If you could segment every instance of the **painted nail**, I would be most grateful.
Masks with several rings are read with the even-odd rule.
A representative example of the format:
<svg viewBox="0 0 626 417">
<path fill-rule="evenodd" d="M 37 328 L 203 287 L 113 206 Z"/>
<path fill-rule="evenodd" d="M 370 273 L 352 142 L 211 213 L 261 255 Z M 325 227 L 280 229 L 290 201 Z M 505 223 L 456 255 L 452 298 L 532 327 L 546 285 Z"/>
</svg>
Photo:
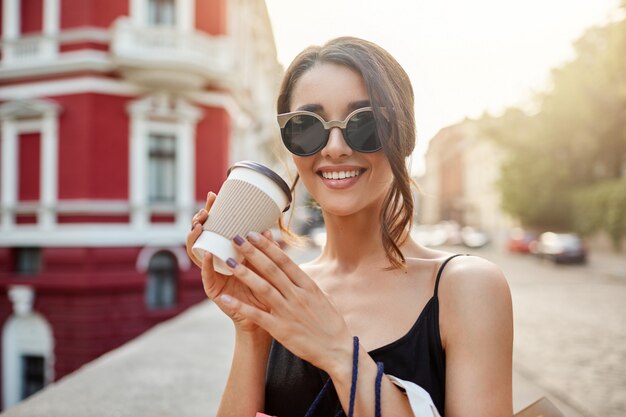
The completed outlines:
<svg viewBox="0 0 626 417">
<path fill-rule="evenodd" d="M 233 239 L 234 242 L 239 246 L 241 246 L 245 241 L 240 235 L 236 235 Z"/>
<path fill-rule="evenodd" d="M 258 243 L 260 240 L 260 235 L 256 232 L 252 231 L 247 234 L 247 238 L 252 242 L 254 243 Z"/>
<path fill-rule="evenodd" d="M 236 260 L 232 258 L 228 258 L 226 262 L 229 267 L 233 269 L 237 267 L 238 265 L 237 261 Z"/>
</svg>

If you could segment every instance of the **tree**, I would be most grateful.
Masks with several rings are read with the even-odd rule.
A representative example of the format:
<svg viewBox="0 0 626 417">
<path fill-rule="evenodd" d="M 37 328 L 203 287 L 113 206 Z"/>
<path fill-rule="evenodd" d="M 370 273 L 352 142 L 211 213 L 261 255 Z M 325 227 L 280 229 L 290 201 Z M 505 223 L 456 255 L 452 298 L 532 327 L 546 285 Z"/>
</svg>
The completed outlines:
<svg viewBox="0 0 626 417">
<path fill-rule="evenodd" d="M 552 89 L 536 97 L 539 111 L 535 114 L 529 114 L 515 108 L 508 109 L 501 117 L 485 116 L 478 121 L 480 130 L 507 151 L 501 174 L 499 186 L 502 195 L 503 209 L 519 219 L 523 225 L 547 229 L 570 229 L 583 226 L 577 219 L 581 211 L 575 208 L 581 205 L 581 195 L 591 196 L 593 187 L 626 176 L 626 19 L 603 26 L 590 29 L 574 44 L 577 58 L 552 71 Z M 606 210 L 626 212 L 626 198 L 606 198 Z M 615 220 L 607 231 L 620 241 L 626 233 L 619 220 Z M 616 193 L 625 189 L 618 187 Z M 588 193 L 577 193 L 583 189 Z"/>
</svg>

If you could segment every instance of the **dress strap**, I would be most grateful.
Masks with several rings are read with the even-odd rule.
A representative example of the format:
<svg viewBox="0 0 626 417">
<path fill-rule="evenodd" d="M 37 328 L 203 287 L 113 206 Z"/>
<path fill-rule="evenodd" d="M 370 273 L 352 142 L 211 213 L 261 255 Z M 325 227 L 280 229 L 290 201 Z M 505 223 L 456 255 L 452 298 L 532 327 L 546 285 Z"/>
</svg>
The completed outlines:
<svg viewBox="0 0 626 417">
<path fill-rule="evenodd" d="M 461 256 L 466 256 L 463 254 L 458 254 L 451 256 L 444 261 L 440 267 L 437 273 L 434 291 L 434 297 L 438 297 L 438 287 L 439 283 L 443 270 L 449 261 L 456 257 Z"/>
</svg>

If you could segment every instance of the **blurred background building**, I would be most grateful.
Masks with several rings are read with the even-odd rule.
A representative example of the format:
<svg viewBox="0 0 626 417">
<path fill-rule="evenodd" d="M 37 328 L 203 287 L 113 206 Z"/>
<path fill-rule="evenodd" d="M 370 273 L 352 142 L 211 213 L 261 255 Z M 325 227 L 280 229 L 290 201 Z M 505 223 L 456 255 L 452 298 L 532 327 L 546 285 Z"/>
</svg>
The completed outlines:
<svg viewBox="0 0 626 417">
<path fill-rule="evenodd" d="M 2 40 L 0 64 L 0 309 L 2 363 L 0 405 L 7 407 L 204 298 L 197 271 L 193 269 L 183 246 L 192 215 L 203 204 L 208 190 L 217 191 L 232 161 L 251 158 L 262 161 L 272 158 L 269 143 L 273 139 L 275 90 L 283 68 L 277 62 L 273 34 L 263 0 L 3 0 L 0 15 Z"/>
<path fill-rule="evenodd" d="M 467 119 L 456 124 L 443 128 L 431 139 L 426 155 L 426 172 L 418 181 L 421 188 L 418 224 L 433 225 L 443 222 L 453 222 L 460 227 L 470 227 L 484 232 L 500 244 L 514 223 L 511 219 L 501 208 L 501 195 L 496 185 L 500 175 L 500 169 L 503 151 L 497 147 L 477 129 L 475 123 L 471 120 Z"/>
</svg>

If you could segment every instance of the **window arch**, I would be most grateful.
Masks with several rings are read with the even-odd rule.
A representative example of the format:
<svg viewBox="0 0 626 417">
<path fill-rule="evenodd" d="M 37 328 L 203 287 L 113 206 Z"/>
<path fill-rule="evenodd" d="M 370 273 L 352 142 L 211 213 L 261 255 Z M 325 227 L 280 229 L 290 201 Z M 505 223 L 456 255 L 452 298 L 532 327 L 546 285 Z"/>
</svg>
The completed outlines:
<svg viewBox="0 0 626 417">
<path fill-rule="evenodd" d="M 8 295 L 13 305 L 13 313 L 7 320 L 2 328 L 2 356 L 1 360 L 2 396 L 3 403 L 1 408 L 9 408 L 52 382 L 54 378 L 54 340 L 52 328 L 44 316 L 32 310 L 35 295 L 35 291 L 31 286 L 9 286 Z"/>
<path fill-rule="evenodd" d="M 145 295 L 145 301 L 148 308 L 153 310 L 171 308 L 177 305 L 177 296 L 178 284 L 177 276 L 178 268 L 176 258 L 172 253 L 165 251 L 160 251 L 153 255 L 148 264 L 148 274 Z"/>
</svg>

